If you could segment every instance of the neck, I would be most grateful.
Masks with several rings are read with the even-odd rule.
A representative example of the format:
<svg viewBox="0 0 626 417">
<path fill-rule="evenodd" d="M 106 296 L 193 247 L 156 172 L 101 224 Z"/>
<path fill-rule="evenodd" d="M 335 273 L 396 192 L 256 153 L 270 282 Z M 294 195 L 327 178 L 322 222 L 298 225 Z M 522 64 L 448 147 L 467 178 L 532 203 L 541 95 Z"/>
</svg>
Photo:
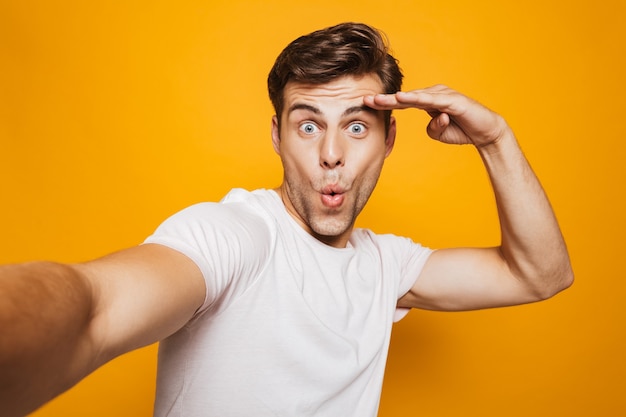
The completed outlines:
<svg viewBox="0 0 626 417">
<path fill-rule="evenodd" d="M 301 227 L 310 235 L 319 241 L 329 246 L 337 248 L 345 248 L 347 245 L 353 228 L 353 224 L 345 231 L 339 235 L 325 235 L 317 233 L 303 220 L 289 199 L 288 195 L 284 189 L 284 182 L 282 185 L 274 189 L 280 198 L 287 212 L 297 223 Z"/>
</svg>

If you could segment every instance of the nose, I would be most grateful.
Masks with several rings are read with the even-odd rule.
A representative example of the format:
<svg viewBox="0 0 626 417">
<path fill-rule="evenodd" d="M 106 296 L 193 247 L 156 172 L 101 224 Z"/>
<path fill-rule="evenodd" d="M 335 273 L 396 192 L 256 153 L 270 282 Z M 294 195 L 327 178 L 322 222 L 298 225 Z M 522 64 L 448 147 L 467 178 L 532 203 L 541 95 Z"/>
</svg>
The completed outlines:
<svg viewBox="0 0 626 417">
<path fill-rule="evenodd" d="M 340 133 L 328 130 L 320 142 L 320 165 L 324 168 L 329 169 L 333 169 L 340 166 L 343 166 L 345 161 L 345 148 L 344 138 L 342 138 Z"/>
</svg>

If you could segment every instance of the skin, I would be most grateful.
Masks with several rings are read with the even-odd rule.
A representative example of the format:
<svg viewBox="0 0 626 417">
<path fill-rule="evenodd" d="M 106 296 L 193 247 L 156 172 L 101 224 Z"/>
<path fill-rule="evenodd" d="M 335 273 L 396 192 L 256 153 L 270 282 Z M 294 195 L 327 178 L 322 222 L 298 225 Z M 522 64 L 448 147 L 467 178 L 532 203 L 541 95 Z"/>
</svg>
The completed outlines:
<svg viewBox="0 0 626 417">
<path fill-rule="evenodd" d="M 498 210 L 501 233 L 501 245 L 491 248 L 459 248 L 438 250 L 430 257 L 412 289 L 399 300 L 398 306 L 450 311 L 479 309 L 528 303 L 548 298 L 573 284 L 573 273 L 567 249 L 554 213 L 543 189 L 522 152 L 512 131 L 502 117 L 479 103 L 445 86 L 439 85 L 428 88 L 387 95 L 372 95 L 364 98 L 364 104 L 377 109 L 417 109 L 427 112 L 432 118 L 427 127 L 429 137 L 444 143 L 474 145 L 482 159 L 492 184 Z"/>
<path fill-rule="evenodd" d="M 469 310 L 521 304 L 546 299 L 572 284 L 573 276 L 567 250 L 557 222 L 544 191 L 521 151 L 511 130 L 502 117 L 475 101 L 445 86 L 440 85 L 424 89 L 392 94 L 380 94 L 382 87 L 376 75 L 357 77 L 346 76 L 324 85 L 293 83 L 287 85 L 284 94 L 286 104 L 279 124 L 275 116 L 272 123 L 272 137 L 274 148 L 281 158 L 284 169 L 284 181 L 277 190 L 291 216 L 308 232 L 323 242 L 336 247 L 345 247 L 357 217 L 371 194 L 380 175 L 384 159 L 390 154 L 395 140 L 396 122 L 392 119 L 389 133 L 385 135 L 382 110 L 418 109 L 427 112 L 432 118 L 427 127 L 429 137 L 444 143 L 456 145 L 473 145 L 481 156 L 491 180 L 497 202 L 502 234 L 501 246 L 490 248 L 460 248 L 439 250 L 430 257 L 412 289 L 397 304 L 402 307 L 441 310 Z M 365 110 L 364 105 L 377 112 Z"/>
<path fill-rule="evenodd" d="M 277 191 L 281 197 L 289 214 L 308 232 L 326 244 L 337 247 L 345 247 L 357 217 L 367 202 L 379 178 L 384 159 L 391 153 L 395 138 L 395 120 L 391 121 L 389 131 L 385 133 L 383 112 L 364 106 L 363 96 L 382 92 L 382 84 L 377 76 L 369 75 L 360 78 L 344 77 L 323 85 L 289 83 L 284 90 L 285 105 L 280 126 L 275 115 L 272 121 L 272 139 L 274 148 L 281 158 L 284 169 L 284 181 Z"/>
<path fill-rule="evenodd" d="M 147 244 L 124 250 L 83 264 L 69 265 L 45 262 L 0 266 L 0 326 L 3 335 L 11 335 L 10 339 L 0 336 L 0 401 L 3 417 L 23 416 L 65 391 L 102 365 L 119 355 L 166 338 L 187 323 L 204 300 L 205 286 L 202 275 L 196 264 L 184 255 L 161 245 Z"/>
<path fill-rule="evenodd" d="M 572 284 L 573 275 L 565 243 L 545 193 L 521 151 L 510 128 L 500 116 L 471 99 L 444 86 L 385 95 L 376 76 L 344 77 L 324 85 L 289 84 L 285 91 L 285 107 L 280 128 L 275 116 L 272 123 L 272 142 L 284 165 L 284 183 L 277 189 L 290 215 L 310 234 L 328 245 L 345 248 L 357 217 L 371 193 L 395 141 L 396 123 L 393 119 L 386 135 L 382 110 L 418 109 L 432 115 L 427 130 L 429 136 L 444 143 L 475 146 L 491 179 L 498 209 L 502 238 L 499 247 L 440 249 L 431 255 L 412 289 L 398 301 L 398 306 L 443 310 L 465 310 L 520 304 L 548 298 Z M 10 339 L 0 339 L 0 403 L 5 417 L 24 415 L 61 393 L 107 361 L 123 353 L 168 337 L 186 324 L 203 301 L 208 288 L 196 264 L 180 252 L 149 243 L 82 264 L 35 263 L 0 267 L 0 328 Z"/>
</svg>

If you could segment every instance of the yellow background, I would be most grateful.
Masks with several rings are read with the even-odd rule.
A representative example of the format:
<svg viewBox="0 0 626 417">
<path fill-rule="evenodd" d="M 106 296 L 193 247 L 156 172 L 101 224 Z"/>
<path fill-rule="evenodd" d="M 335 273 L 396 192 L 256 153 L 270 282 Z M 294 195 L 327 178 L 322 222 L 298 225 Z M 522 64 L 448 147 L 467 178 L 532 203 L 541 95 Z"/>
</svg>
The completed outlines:
<svg viewBox="0 0 626 417">
<path fill-rule="evenodd" d="M 385 31 L 406 75 L 407 90 L 442 82 L 471 95 L 507 117 L 550 196 L 568 243 L 577 278 L 574 287 L 550 301 L 527 306 L 467 313 L 413 312 L 395 328 L 381 406 L 380 416 L 626 416 L 626 366 L 624 245 L 625 85 L 626 1 L 424 1 L 320 0 L 312 2 L 219 0 L 191 1 L 80 1 L 0 0 L 0 263 L 42 259 L 77 262 L 140 243 L 166 216 L 194 202 L 218 199 L 232 187 L 273 187 L 280 182 L 282 172 L 269 140 L 271 109 L 265 88 L 265 77 L 279 51 L 294 37 L 344 20 L 365 21 Z M 400 135 L 375 193 L 359 224 L 408 236 L 430 247 L 497 244 L 498 228 L 489 185 L 476 152 L 469 147 L 445 146 L 425 138 L 426 117 L 416 111 L 398 112 Z M 33 415 L 38 416 L 150 416 L 152 411 L 156 347 L 152 346 L 117 359 Z"/>
</svg>

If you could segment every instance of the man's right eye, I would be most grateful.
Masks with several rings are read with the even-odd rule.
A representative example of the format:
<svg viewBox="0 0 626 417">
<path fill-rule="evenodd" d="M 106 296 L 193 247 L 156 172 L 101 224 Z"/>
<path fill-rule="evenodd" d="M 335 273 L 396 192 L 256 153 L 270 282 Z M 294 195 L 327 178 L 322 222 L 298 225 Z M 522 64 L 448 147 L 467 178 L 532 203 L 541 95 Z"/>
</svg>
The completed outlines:
<svg viewBox="0 0 626 417">
<path fill-rule="evenodd" d="M 308 135 L 312 134 L 317 133 L 318 129 L 318 127 L 313 123 L 308 122 L 301 125 L 300 126 L 300 130 L 304 133 Z"/>
</svg>

